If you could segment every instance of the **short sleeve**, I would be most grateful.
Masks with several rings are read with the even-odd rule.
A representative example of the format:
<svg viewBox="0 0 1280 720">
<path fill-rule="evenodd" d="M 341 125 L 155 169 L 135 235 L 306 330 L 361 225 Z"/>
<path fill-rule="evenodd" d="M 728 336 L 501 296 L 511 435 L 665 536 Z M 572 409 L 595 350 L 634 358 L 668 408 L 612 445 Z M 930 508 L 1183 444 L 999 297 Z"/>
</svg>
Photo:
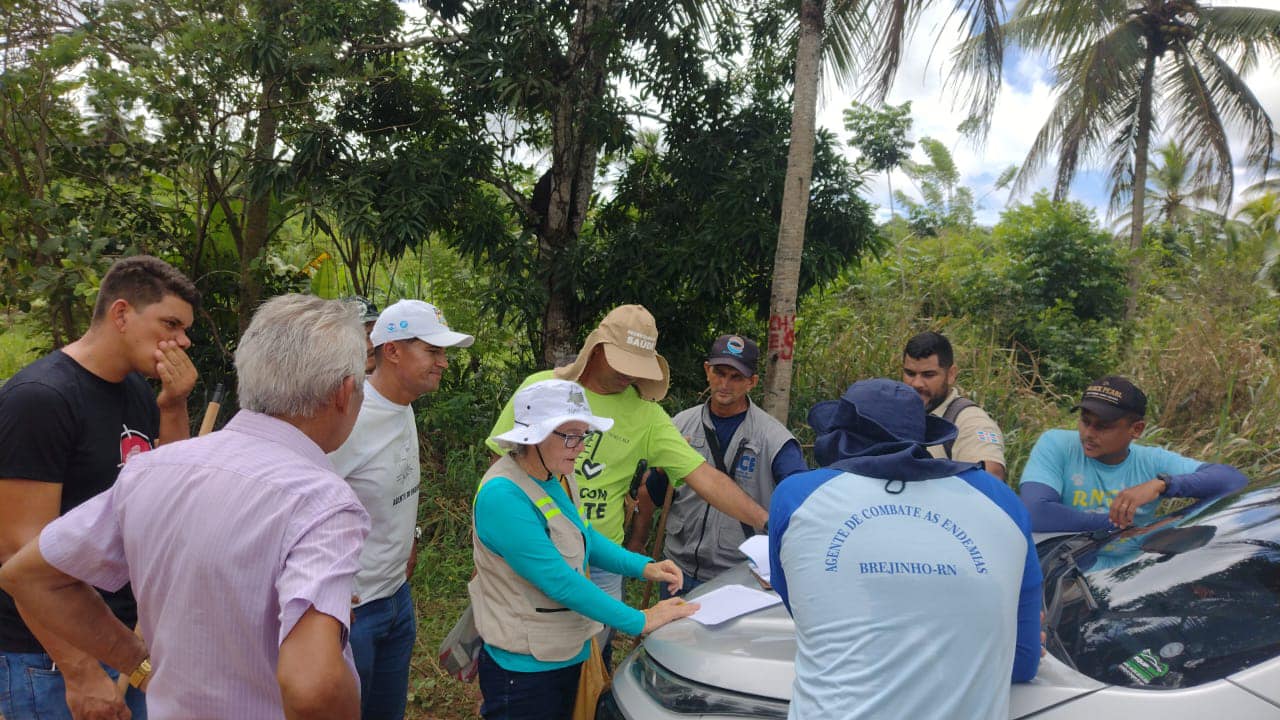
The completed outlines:
<svg viewBox="0 0 1280 720">
<path fill-rule="evenodd" d="M 648 456 L 650 466 L 663 468 L 671 479 L 678 484 L 688 475 L 705 462 L 705 458 L 690 446 L 671 419 L 661 407 L 655 403 L 647 403 L 652 416 L 648 441 Z"/>
<path fill-rule="evenodd" d="M 1195 473 L 1203 463 L 1198 460 L 1188 458 L 1163 448 L 1149 447 L 1145 449 L 1150 455 L 1153 463 L 1159 468 L 1158 472 L 1167 473 L 1171 475 L 1178 475 Z"/>
<path fill-rule="evenodd" d="M 75 443 L 76 427 L 71 409 L 63 395 L 47 385 L 37 382 L 24 382 L 6 388 L 0 395 L 0 478 L 22 479 L 46 482 L 63 483 Z"/>
<path fill-rule="evenodd" d="M 1019 483 L 1037 482 L 1052 488 L 1060 495 L 1064 494 L 1065 482 L 1064 476 L 1066 459 L 1063 450 L 1062 437 L 1063 431 L 1050 430 L 1041 435 L 1033 447 Z"/>
<path fill-rule="evenodd" d="M 998 425 L 983 409 L 977 406 L 971 406 L 960 413 L 956 420 L 958 433 L 952 451 L 952 458 L 962 462 L 973 462 L 986 461 L 1005 465 L 1004 450 L 1004 437 Z"/>
<path fill-rule="evenodd" d="M 277 642 L 281 644 L 309 607 L 334 618 L 349 630 L 354 578 L 359 566 L 359 553 L 369 529 L 368 514 L 356 504 L 332 509 L 303 530 L 286 555 L 283 572 L 277 577 L 276 586 L 280 607 L 280 630 Z"/>
<path fill-rule="evenodd" d="M 345 479 L 349 477 L 367 461 L 366 450 L 359 436 L 358 427 L 353 429 L 346 442 L 334 451 L 330 452 L 327 456 L 335 471 L 339 476 Z"/>
<path fill-rule="evenodd" d="M 117 484 L 52 521 L 42 529 L 38 541 L 41 554 L 48 563 L 62 572 L 86 583 L 110 591 L 117 591 L 130 581 L 121 531 L 116 510 L 116 492 Z"/>
</svg>

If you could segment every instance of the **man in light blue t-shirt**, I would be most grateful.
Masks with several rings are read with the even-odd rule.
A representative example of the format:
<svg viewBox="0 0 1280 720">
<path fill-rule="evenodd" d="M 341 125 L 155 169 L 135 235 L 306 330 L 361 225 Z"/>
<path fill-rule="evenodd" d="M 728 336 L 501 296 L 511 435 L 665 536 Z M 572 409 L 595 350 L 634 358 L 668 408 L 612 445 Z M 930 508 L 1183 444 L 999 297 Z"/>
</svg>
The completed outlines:
<svg viewBox="0 0 1280 720">
<path fill-rule="evenodd" d="M 816 404 L 807 418 L 816 435 L 814 455 L 823 468 L 790 476 L 777 487 L 771 499 L 769 538 L 771 582 L 795 620 L 797 649 L 789 717 L 794 720 L 852 717 L 949 718 L 1008 718 L 1010 682 L 1027 682 L 1036 674 L 1040 657 L 1039 626 L 1042 578 L 1026 511 L 1010 488 L 975 464 L 933 458 L 925 447 L 954 439 L 957 428 L 944 418 L 927 414 L 915 391 L 900 382 L 880 379 L 855 382 L 840 399 Z"/>
<path fill-rule="evenodd" d="M 1106 376 L 1089 385 L 1075 409 L 1080 411 L 1078 434 L 1067 430 L 1050 430 L 1041 435 L 1034 447 L 1021 478 L 1020 493 L 1035 532 L 1069 532 L 1118 529 L 1152 522 L 1160 498 L 1167 497 L 1208 498 L 1232 492 L 1247 484 L 1247 478 L 1232 466 L 1199 462 L 1164 449 L 1133 444 L 1145 430 L 1146 395 L 1131 382 L 1120 376 Z"/>
</svg>

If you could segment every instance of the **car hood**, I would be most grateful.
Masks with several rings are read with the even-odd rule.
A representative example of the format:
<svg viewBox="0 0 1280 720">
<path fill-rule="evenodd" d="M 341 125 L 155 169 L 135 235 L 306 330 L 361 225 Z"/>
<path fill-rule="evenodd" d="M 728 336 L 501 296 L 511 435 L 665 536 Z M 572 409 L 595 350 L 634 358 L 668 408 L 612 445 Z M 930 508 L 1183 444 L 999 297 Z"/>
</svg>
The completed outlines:
<svg viewBox="0 0 1280 720">
<path fill-rule="evenodd" d="M 743 693 L 790 701 L 794 672 L 794 662 L 796 649 L 794 623 L 782 603 L 711 627 L 688 619 L 678 620 L 655 631 L 644 641 L 645 649 L 654 660 L 676 674 L 700 683 Z M 760 589 L 760 584 L 744 562 L 698 588 L 687 596 L 692 601 L 716 588 L 734 584 Z"/>
<path fill-rule="evenodd" d="M 779 604 L 715 626 L 706 626 L 688 619 L 679 620 L 660 628 L 645 639 L 644 646 L 652 659 L 675 674 L 698 683 L 745 694 L 789 701 L 794 680 L 795 634 L 793 621 L 783 605 Z M 1012 686 L 1009 717 L 1021 718 L 1107 686 L 1075 671 L 1050 656 L 1042 660 L 1038 677 L 1030 683 Z M 721 586 L 736 584 L 759 589 L 759 583 L 744 562 L 689 594 L 690 601 Z"/>
<path fill-rule="evenodd" d="M 709 628 L 686 618 L 658 629 L 643 641 L 650 658 L 678 676 L 702 684 L 744 694 L 789 701 L 794 677 L 795 638 L 793 621 L 783 605 L 779 604 Z M 1143 553 L 1132 563 L 1148 574 L 1175 569 L 1197 555 L 1206 559 L 1196 564 L 1202 573 L 1217 568 L 1219 556 L 1238 559 L 1244 549 L 1253 554 L 1280 553 L 1280 486 L 1200 502 L 1177 513 L 1151 530 L 1165 530 L 1163 539 L 1142 541 Z M 1109 684 L 1079 672 L 1052 655 L 1043 656 L 1035 680 L 1011 686 L 1010 717 L 1015 719 L 1033 716 L 1078 717 L 1072 709 L 1056 707 L 1072 701 L 1097 704 L 1120 701 L 1151 704 L 1153 696 L 1166 701 L 1152 717 L 1186 717 L 1175 712 L 1180 706 L 1200 708 L 1192 715 L 1200 718 L 1202 709 L 1233 698 L 1255 699 L 1267 705 L 1267 717 L 1280 702 L 1280 662 L 1263 662 L 1199 688 L 1151 693 Z M 1115 599 L 1131 583 L 1133 573 L 1119 568 L 1095 567 L 1089 576 L 1098 584 L 1100 597 Z M 761 585 L 744 562 L 688 595 L 691 600 L 725 585 L 736 584 L 758 589 Z M 1114 542 L 1115 538 L 1078 534 L 1061 538 L 1100 549 Z M 1218 528 L 1212 537 L 1202 532 L 1169 537 L 1168 528 L 1213 524 Z M 1040 552 L 1048 573 L 1052 568 L 1053 546 L 1043 545 Z M 1168 559 L 1150 569 L 1153 544 Z M 1156 583 L 1148 578 L 1145 586 L 1161 588 L 1173 582 Z"/>
</svg>

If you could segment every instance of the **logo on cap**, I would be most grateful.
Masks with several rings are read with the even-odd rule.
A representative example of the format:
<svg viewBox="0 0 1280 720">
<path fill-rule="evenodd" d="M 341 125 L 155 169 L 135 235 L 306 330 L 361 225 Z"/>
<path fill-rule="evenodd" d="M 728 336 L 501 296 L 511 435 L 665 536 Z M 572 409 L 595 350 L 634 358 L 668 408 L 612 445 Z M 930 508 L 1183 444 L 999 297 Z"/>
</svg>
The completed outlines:
<svg viewBox="0 0 1280 720">
<path fill-rule="evenodd" d="M 734 355 L 741 355 L 745 348 L 745 342 L 741 337 L 735 336 L 731 336 L 726 341 L 725 351 Z"/>
<path fill-rule="evenodd" d="M 656 338 L 633 330 L 627 329 L 626 343 L 637 347 L 643 350 L 650 351 L 656 347 Z"/>
<path fill-rule="evenodd" d="M 1123 396 L 1121 391 L 1106 385 L 1090 385 L 1084 394 L 1085 398 L 1096 398 L 1100 400 L 1114 404 L 1121 404 Z"/>
</svg>

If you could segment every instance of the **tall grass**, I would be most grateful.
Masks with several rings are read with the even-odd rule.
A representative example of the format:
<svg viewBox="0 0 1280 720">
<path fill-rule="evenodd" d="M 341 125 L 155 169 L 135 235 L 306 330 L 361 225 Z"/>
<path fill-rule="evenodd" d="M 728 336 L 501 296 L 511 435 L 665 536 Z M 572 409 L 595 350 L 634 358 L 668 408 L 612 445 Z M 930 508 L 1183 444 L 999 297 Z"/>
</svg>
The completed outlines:
<svg viewBox="0 0 1280 720">
<path fill-rule="evenodd" d="M 1251 282 L 1251 271 L 1220 255 L 1200 259 L 1189 267 L 1156 268 L 1156 281 L 1140 296 L 1139 315 L 1124 327 L 1122 346 L 1111 348 L 1122 361 L 1111 371 L 1131 377 L 1149 397 L 1148 427 L 1142 443 L 1164 446 L 1192 458 L 1236 465 L 1256 484 L 1272 482 L 1280 472 L 1280 328 L 1278 300 Z M 902 347 L 913 334 L 927 329 L 945 333 L 955 346 L 961 390 L 988 411 L 1005 432 L 1008 473 L 1015 487 L 1034 441 L 1048 428 L 1075 426 L 1076 419 L 1069 409 L 1077 398 L 1074 392 L 1060 391 L 1038 373 L 1038 356 L 995 335 L 986 318 L 929 313 L 949 310 L 938 298 L 963 292 L 963 288 L 946 287 L 948 273 L 937 273 L 936 245 L 926 241 L 908 251 L 851 272 L 827 290 L 807 297 L 798 321 L 796 369 L 790 424 L 801 438 L 809 434 L 804 417 L 814 402 L 837 397 L 851 382 L 868 377 L 900 378 Z M 903 258 L 924 272 L 904 272 Z"/>
</svg>

